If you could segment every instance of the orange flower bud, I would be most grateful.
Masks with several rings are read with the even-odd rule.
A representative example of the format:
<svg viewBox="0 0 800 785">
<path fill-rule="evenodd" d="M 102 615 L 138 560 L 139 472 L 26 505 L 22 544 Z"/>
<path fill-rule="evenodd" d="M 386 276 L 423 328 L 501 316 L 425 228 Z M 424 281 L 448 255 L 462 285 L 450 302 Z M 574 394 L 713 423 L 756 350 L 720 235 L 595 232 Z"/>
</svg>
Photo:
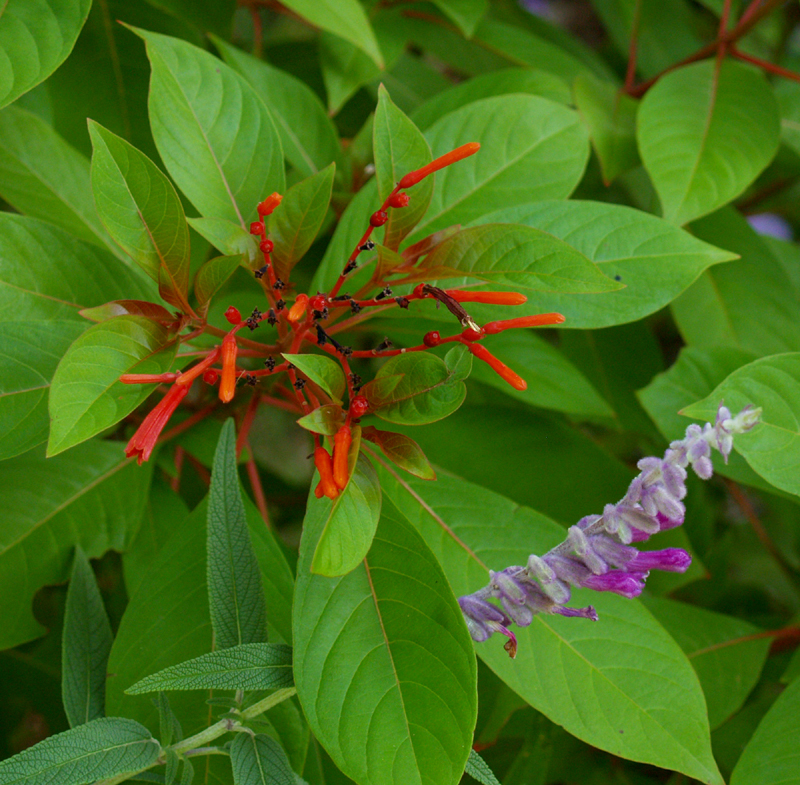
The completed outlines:
<svg viewBox="0 0 800 785">
<path fill-rule="evenodd" d="M 475 291 L 468 291 L 456 289 L 445 290 L 448 295 L 458 302 L 474 302 L 503 305 L 520 305 L 527 302 L 527 297 L 521 293 L 513 292 L 497 292 Z"/>
<path fill-rule="evenodd" d="M 495 334 L 503 331 L 509 329 L 532 327 L 559 324 L 564 322 L 565 318 L 562 314 L 556 313 L 548 313 L 486 323 L 483 328 L 486 334 Z"/>
<path fill-rule="evenodd" d="M 321 481 L 317 483 L 314 491 L 315 497 L 318 499 L 322 498 L 325 495 L 323 489 Z"/>
<path fill-rule="evenodd" d="M 290 322 L 298 322 L 302 317 L 306 310 L 309 298 L 306 294 L 299 294 L 296 299 L 295 302 L 288 312 L 287 316 Z"/>
<path fill-rule="evenodd" d="M 257 208 L 259 216 L 263 217 L 271 214 L 280 204 L 283 198 L 281 194 L 275 192 L 258 204 Z"/>
<path fill-rule="evenodd" d="M 487 350 L 483 345 L 475 343 L 467 343 L 467 347 L 472 354 L 485 362 L 503 379 L 516 389 L 521 391 L 527 389 L 527 382 Z"/>
<path fill-rule="evenodd" d="M 413 186 L 432 173 L 474 154 L 480 149 L 480 143 L 467 143 L 434 160 L 427 165 L 419 169 L 406 174 L 398 183 L 398 188 L 403 189 Z"/>
<path fill-rule="evenodd" d="M 222 371 L 219 392 L 219 399 L 224 403 L 228 403 L 234 397 L 236 382 L 236 361 L 238 350 L 235 335 L 229 333 L 223 340 L 221 353 L 222 357 Z"/>
<path fill-rule="evenodd" d="M 333 465 L 333 477 L 336 484 L 339 489 L 344 489 L 348 483 L 349 477 L 349 468 L 348 464 L 349 452 L 352 440 L 350 427 L 345 424 L 336 434 L 334 440 Z"/>
<path fill-rule="evenodd" d="M 320 484 L 324 495 L 331 499 L 335 499 L 338 495 L 339 491 L 333 477 L 333 469 L 331 457 L 325 448 L 321 446 L 315 449 L 314 458 L 315 464 L 320 476 Z"/>
</svg>

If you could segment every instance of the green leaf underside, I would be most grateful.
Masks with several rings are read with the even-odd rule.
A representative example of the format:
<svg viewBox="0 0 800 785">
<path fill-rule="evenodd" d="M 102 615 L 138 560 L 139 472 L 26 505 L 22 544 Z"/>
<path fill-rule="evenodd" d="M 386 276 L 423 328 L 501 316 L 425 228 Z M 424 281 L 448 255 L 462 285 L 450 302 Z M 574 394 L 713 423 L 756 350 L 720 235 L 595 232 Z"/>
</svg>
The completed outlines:
<svg viewBox="0 0 800 785">
<path fill-rule="evenodd" d="M 69 55 L 86 20 L 91 6 L 91 0 L 6 0 L 0 22 L 0 108 L 7 105 L 48 77 Z"/>
<path fill-rule="evenodd" d="M 51 426 L 47 456 L 55 455 L 87 439 L 119 421 L 137 407 L 154 391 L 156 385 L 127 385 L 119 381 L 120 375 L 127 373 L 163 373 L 169 370 L 177 350 L 177 343 L 170 342 L 168 331 L 163 326 L 144 317 L 130 315 L 117 317 L 93 326 L 73 342 L 59 363 L 53 378 L 49 403 Z"/>
<path fill-rule="evenodd" d="M 234 739 L 230 749 L 231 763 L 233 770 L 234 785 L 295 785 L 298 781 L 292 770 L 285 752 L 276 740 L 264 734 L 255 734 L 241 733 Z"/>
<path fill-rule="evenodd" d="M 236 459 L 236 437 L 233 419 L 228 419 L 223 427 L 214 458 L 208 508 L 208 565 L 207 574 L 210 612 L 217 647 L 223 649 L 243 644 L 266 642 L 267 637 L 266 608 L 258 564 L 249 533 L 239 482 Z"/>
<path fill-rule="evenodd" d="M 100 557 L 109 549 L 124 551 L 131 533 L 139 526 L 151 473 L 125 459 L 120 443 L 94 441 L 75 447 L 70 453 L 45 460 L 42 449 L 29 452 L 4 465 L 0 478 L 0 488 L 7 517 L 0 531 L 0 594 L 4 599 L 0 613 L 0 649 L 11 648 L 41 635 L 44 630 L 34 617 L 31 606 L 34 594 L 42 586 L 67 581 L 74 547 L 77 543 L 90 558 Z"/>
<path fill-rule="evenodd" d="M 268 110 L 254 90 L 232 69 L 210 54 L 184 41 L 148 31 L 136 30 L 145 39 L 152 68 L 149 102 L 150 123 L 157 148 L 170 176 L 203 216 L 230 220 L 246 228 L 247 221 L 255 215 L 257 203 L 272 191 L 282 192 L 286 188 L 280 139 Z"/>
<path fill-rule="evenodd" d="M 411 785 L 454 785 L 460 780 L 471 744 L 476 712 L 475 661 L 460 611 L 432 553 L 391 505 L 384 505 L 378 531 L 367 559 L 346 577 L 330 578 L 309 573 L 310 560 L 325 522 L 325 508 L 309 505 L 301 548 L 294 608 L 295 671 L 298 694 L 313 732 L 346 775 L 365 785 L 384 785 L 388 782 L 402 782 Z"/>
<path fill-rule="evenodd" d="M 68 783 L 72 785 L 83 785 L 126 772 L 135 772 L 154 765 L 160 753 L 160 745 L 143 726 L 133 720 L 120 718 L 101 718 L 68 731 L 52 736 L 11 758 L 0 762 L 0 780 L 6 785 L 51 785 L 55 783 Z"/>
<path fill-rule="evenodd" d="M 520 696 L 571 734 L 612 754 L 678 771 L 716 785 L 723 784 L 711 754 L 705 703 L 696 675 L 677 645 L 639 604 L 616 596 L 580 590 L 574 592 L 572 606 L 595 605 L 602 620 L 596 625 L 577 619 L 539 615 L 528 628 L 515 628 L 519 643 L 517 659 L 512 661 L 496 638 L 476 646 L 478 655 Z M 488 582 L 487 568 L 502 569 L 511 564 L 525 564 L 529 553 L 542 554 L 562 540 L 565 530 L 545 517 L 482 488 L 440 473 L 436 484 L 401 477 L 381 463 L 380 478 L 384 495 L 420 533 L 441 562 L 456 596 L 477 590 Z"/>
<path fill-rule="evenodd" d="M 284 359 L 294 365 L 310 380 L 321 387 L 330 397 L 340 403 L 346 389 L 346 381 L 340 365 L 333 359 L 325 355 L 303 354 L 283 354 Z"/>
<path fill-rule="evenodd" d="M 749 405 L 763 408 L 761 423 L 750 432 L 737 436 L 734 442 L 734 449 L 741 454 L 756 473 L 778 488 L 800 496 L 800 475 L 798 471 L 800 458 L 800 351 L 760 358 L 735 370 L 707 397 L 680 411 L 686 416 L 713 422 L 719 405 L 722 400 L 734 415 Z"/>
<path fill-rule="evenodd" d="M 362 431 L 362 438 L 367 439 L 377 444 L 383 454 L 392 462 L 409 473 L 426 480 L 435 480 L 436 475 L 427 458 L 421 448 L 414 440 L 403 434 L 384 431 L 372 428 L 370 435 L 366 431 Z"/>
<path fill-rule="evenodd" d="M 282 644 L 248 643 L 209 653 L 165 669 L 146 677 L 126 690 L 127 694 L 138 694 L 158 691 L 208 689 L 260 690 L 290 687 L 293 683 L 291 655 L 291 647 Z"/>
<path fill-rule="evenodd" d="M 750 67 L 726 59 L 721 62 L 712 59 L 670 71 L 648 91 L 640 106 L 637 121 L 637 139 L 642 160 L 661 200 L 664 218 L 681 226 L 724 205 L 744 191 L 770 162 L 778 148 L 780 129 L 779 111 L 773 91 L 762 75 Z"/>
<path fill-rule="evenodd" d="M 381 367 L 373 381 L 365 385 L 363 392 L 370 404 L 370 408 L 380 419 L 397 424 L 418 425 L 434 422 L 451 414 L 460 407 L 466 397 L 466 387 L 438 356 L 425 352 L 414 352 L 393 357 Z"/>
<path fill-rule="evenodd" d="M 200 313 L 206 313 L 212 299 L 233 274 L 242 261 L 242 254 L 231 256 L 221 256 L 208 260 L 198 271 L 195 278 L 194 287 Z"/>
<path fill-rule="evenodd" d="M 325 525 L 320 535 L 311 565 L 312 572 L 331 577 L 347 574 L 358 566 L 364 559 L 374 538 L 380 516 L 382 502 L 380 485 L 374 468 L 364 456 L 359 456 L 346 487 L 332 502 L 327 499 L 309 503 L 323 511 Z"/>
<path fill-rule="evenodd" d="M 62 642 L 62 701 L 70 726 L 74 727 L 104 716 L 107 662 L 113 639 L 111 628 L 92 568 L 79 545 L 76 549 L 67 597 Z"/>
</svg>

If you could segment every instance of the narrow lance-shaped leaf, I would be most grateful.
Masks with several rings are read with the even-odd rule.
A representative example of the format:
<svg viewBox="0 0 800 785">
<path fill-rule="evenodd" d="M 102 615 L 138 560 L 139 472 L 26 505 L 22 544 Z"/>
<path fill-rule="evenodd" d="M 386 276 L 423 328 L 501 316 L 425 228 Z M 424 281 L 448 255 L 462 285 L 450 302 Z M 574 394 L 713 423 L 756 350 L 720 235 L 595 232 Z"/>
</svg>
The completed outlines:
<svg viewBox="0 0 800 785">
<path fill-rule="evenodd" d="M 233 780 L 235 785 L 296 785 L 297 780 L 285 752 L 276 740 L 263 734 L 239 733 L 234 740 L 230 749 L 231 763 L 233 770 Z"/>
<path fill-rule="evenodd" d="M 470 754 L 465 769 L 465 773 L 483 785 L 501 785 L 488 765 L 474 750 L 470 750 Z"/>
<path fill-rule="evenodd" d="M 167 668 L 146 677 L 127 689 L 126 694 L 138 694 L 158 691 L 208 689 L 262 690 L 289 687 L 293 684 L 291 648 L 283 644 L 247 643 L 212 652 Z"/>
<path fill-rule="evenodd" d="M 157 696 L 154 700 L 158 708 L 159 720 L 160 740 L 163 747 L 169 746 L 173 741 L 179 741 L 183 739 L 183 734 L 181 725 L 170 704 L 170 701 L 165 692 L 159 691 Z"/>
<path fill-rule="evenodd" d="M 100 718 L 62 733 L 54 735 L 14 756 L 0 762 L 0 780 L 6 785 L 85 785 L 128 772 L 134 773 L 155 765 L 161 751 L 160 746 L 147 729 L 133 720 L 120 718 Z"/>
<path fill-rule="evenodd" d="M 73 727 L 104 716 L 107 661 L 113 640 L 111 628 L 95 578 L 94 574 L 83 550 L 77 545 L 66 602 L 62 643 L 62 700 L 69 723 Z"/>
<path fill-rule="evenodd" d="M 229 648 L 240 644 L 265 642 L 267 637 L 265 600 L 258 565 L 248 530 L 237 470 L 234 421 L 229 418 L 223 427 L 214 458 L 208 508 L 207 572 L 209 604 L 217 648 Z"/>
</svg>

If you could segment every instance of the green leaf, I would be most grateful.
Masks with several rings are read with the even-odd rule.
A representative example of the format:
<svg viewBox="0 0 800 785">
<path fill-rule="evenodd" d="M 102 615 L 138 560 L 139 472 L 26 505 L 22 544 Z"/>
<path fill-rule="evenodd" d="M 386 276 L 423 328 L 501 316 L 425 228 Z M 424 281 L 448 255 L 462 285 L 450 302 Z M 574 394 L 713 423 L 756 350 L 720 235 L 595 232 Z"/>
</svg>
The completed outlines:
<svg viewBox="0 0 800 785">
<path fill-rule="evenodd" d="M 289 278 L 292 268 L 307 253 L 322 225 L 329 208 L 336 166 L 332 163 L 321 171 L 291 187 L 286 193 L 280 205 L 269 218 L 269 236 L 274 244 L 272 259 L 277 276 L 286 282 Z"/>
<path fill-rule="evenodd" d="M 761 722 L 745 748 L 732 774 L 730 781 L 731 785 L 761 785 L 768 782 L 779 782 L 783 785 L 797 785 L 800 781 L 800 749 L 797 744 L 797 738 L 800 731 L 800 679 L 785 688 Z"/>
<path fill-rule="evenodd" d="M 714 423 L 719 404 L 722 400 L 734 415 L 749 404 L 763 409 L 761 423 L 750 432 L 735 436 L 734 448 L 758 474 L 777 488 L 800 496 L 800 480 L 796 468 L 800 460 L 800 351 L 758 359 L 734 371 L 705 398 L 683 409 L 680 414 Z"/>
<path fill-rule="evenodd" d="M 436 173 L 436 186 L 429 209 L 410 239 L 416 241 L 428 234 L 455 224 L 466 224 L 509 204 L 567 198 L 582 178 L 589 154 L 588 135 L 575 112 L 546 99 L 531 95 L 505 95 L 474 102 L 441 118 L 425 134 L 435 158 L 464 143 L 479 142 L 483 147 L 478 153 Z"/>
<path fill-rule="evenodd" d="M 210 612 L 217 647 L 223 649 L 246 643 L 260 643 L 266 641 L 267 635 L 265 601 L 258 565 L 248 529 L 239 481 L 236 460 L 236 437 L 233 419 L 228 419 L 223 427 L 215 454 L 209 493 L 207 539 L 208 565 L 208 591 Z"/>
<path fill-rule="evenodd" d="M 304 176 L 308 177 L 327 167 L 330 163 L 341 159 L 341 149 L 337 132 L 318 96 L 304 83 L 287 72 L 274 67 L 248 54 L 212 34 L 212 40 L 227 64 L 244 77 L 268 107 L 278 130 L 287 162 Z"/>
<path fill-rule="evenodd" d="M 106 671 L 108 658 L 113 640 L 111 628 L 91 566 L 79 544 L 75 550 L 75 555 L 66 602 L 62 643 L 62 701 L 70 726 L 74 727 L 104 716 Z"/>
<path fill-rule="evenodd" d="M 255 214 L 257 203 L 272 191 L 284 191 L 285 179 L 280 139 L 268 110 L 254 90 L 232 69 L 210 54 L 184 41 L 144 30 L 134 30 L 145 40 L 152 70 L 149 100 L 150 121 L 154 139 L 166 168 L 178 186 L 204 217 L 223 218 L 237 223 L 246 229 L 246 221 Z"/>
<path fill-rule="evenodd" d="M 533 68 L 506 68 L 478 76 L 455 85 L 435 95 L 426 101 L 412 112 L 411 118 L 420 129 L 426 130 L 440 118 L 449 113 L 474 102 L 483 99 L 511 93 L 524 93 L 538 96 L 569 106 L 572 102 L 572 96 L 568 83 L 546 71 Z"/>
<path fill-rule="evenodd" d="M 432 161 L 430 147 L 422 134 L 412 121 L 394 104 L 382 84 L 378 94 L 378 103 L 374 119 L 373 142 L 376 180 L 380 202 L 384 202 L 402 177 L 413 170 L 421 168 Z M 394 251 L 398 249 L 401 241 L 410 233 L 426 212 L 432 197 L 435 179 L 432 175 L 406 191 L 411 201 L 406 208 L 388 208 L 389 217 L 384 230 L 383 245 Z"/>
<path fill-rule="evenodd" d="M 603 273 L 627 287 L 611 294 L 572 296 L 549 294 L 543 296 L 528 292 L 528 302 L 514 313 L 560 312 L 567 317 L 563 327 L 578 329 L 605 327 L 637 320 L 662 308 L 693 282 L 709 266 L 736 258 L 734 254 L 709 245 L 663 220 L 628 207 L 598 202 L 571 201 L 542 202 L 508 208 L 487 216 L 485 220 L 517 223 L 537 228 L 564 241 L 597 265 Z M 507 310 L 495 309 L 486 313 L 493 318 L 507 318 Z M 475 308 L 475 314 L 482 313 L 482 309 Z"/>
<path fill-rule="evenodd" d="M 427 480 L 436 480 L 436 475 L 427 458 L 418 444 L 412 439 L 404 434 L 382 431 L 370 426 L 362 429 L 362 438 L 378 445 L 384 455 L 396 465 L 415 476 Z"/>
<path fill-rule="evenodd" d="M 751 68 L 728 60 L 712 59 L 670 71 L 645 94 L 638 112 L 637 137 L 641 158 L 661 200 L 664 218 L 681 226 L 721 207 L 743 192 L 767 166 L 777 151 L 780 133 L 779 111 L 773 91 L 762 75 Z"/>
<path fill-rule="evenodd" d="M 133 720 L 120 718 L 101 718 L 59 734 L 51 736 L 13 757 L 0 762 L 0 779 L 6 785 L 84 785 L 127 772 L 133 773 L 154 766 L 161 751 L 159 743 L 151 736 L 148 730 Z"/>
<path fill-rule="evenodd" d="M 489 5 L 488 0 L 433 0 L 434 4 L 442 10 L 459 28 L 466 38 L 471 37 L 481 19 L 487 12 Z"/>
<path fill-rule="evenodd" d="M 796 153 L 800 153 L 800 85 L 787 79 L 775 82 L 775 93 L 779 106 L 781 118 L 781 140 Z"/>
<path fill-rule="evenodd" d="M 469 752 L 476 715 L 475 657 L 459 608 L 431 551 L 392 505 L 385 505 L 371 550 L 362 564 L 344 577 L 330 578 L 310 573 L 310 563 L 325 522 L 325 506 L 309 504 L 301 546 L 294 606 L 295 673 L 298 695 L 311 728 L 341 770 L 362 785 L 383 785 L 393 783 L 455 785 L 461 777 Z"/>
<path fill-rule="evenodd" d="M 341 406 L 337 404 L 329 404 L 318 407 L 310 413 L 297 420 L 297 424 L 309 431 L 328 436 L 334 436 L 340 429 L 345 421 L 345 416 Z"/>
<path fill-rule="evenodd" d="M 638 159 L 635 136 L 635 126 L 637 103 L 611 82 L 600 81 L 588 71 L 576 77 L 573 87 L 573 92 L 577 109 L 588 129 L 591 141 L 600 162 L 604 182 L 607 186 L 621 173 L 636 166 Z"/>
<path fill-rule="evenodd" d="M 151 160 L 123 139 L 93 121 L 88 121 L 93 147 L 91 182 L 98 214 L 112 237 L 159 285 L 159 292 L 166 301 L 190 314 L 187 298 L 189 275 L 189 235 L 182 204 L 172 184 Z"/>
<path fill-rule="evenodd" d="M 174 741 L 181 741 L 183 737 L 181 725 L 171 708 L 168 696 L 163 692 L 159 692 L 154 700 L 157 705 L 159 717 L 160 740 L 162 747 L 167 747 Z"/>
<path fill-rule="evenodd" d="M 380 67 L 384 65 L 383 58 L 374 33 L 361 4 L 356 0 L 286 0 L 283 5 L 313 25 L 341 37 L 358 47 Z"/>
<path fill-rule="evenodd" d="M 69 55 L 89 13 L 92 0 L 7 0 L 0 19 L 0 107 L 7 105 L 48 77 Z"/>
<path fill-rule="evenodd" d="M 501 785 L 488 765 L 474 750 L 470 750 L 470 752 L 465 769 L 465 773 L 483 785 Z"/>
<path fill-rule="evenodd" d="M 231 256 L 221 256 L 209 260 L 198 270 L 194 283 L 195 295 L 198 302 L 198 310 L 201 316 L 205 316 L 213 298 L 234 273 L 242 261 L 242 254 Z"/>
<path fill-rule="evenodd" d="M 464 344 L 455 344 L 446 354 L 444 358 L 445 363 L 451 376 L 451 381 L 462 381 L 467 379 L 471 374 L 473 367 L 473 356 Z"/>
<path fill-rule="evenodd" d="M 117 252 L 116 247 L 106 233 L 97 215 L 91 195 L 88 160 L 59 136 L 52 128 L 35 115 L 13 105 L 0 113 L 0 195 L 18 211 L 57 225 L 80 239 Z"/>
<path fill-rule="evenodd" d="M 450 415 L 460 407 L 466 397 L 466 388 L 462 380 L 456 379 L 445 363 L 435 355 L 424 351 L 394 356 L 382 366 L 372 381 L 365 385 L 362 392 L 368 399 L 371 411 L 383 420 L 399 424 L 420 425 L 434 422 Z"/>
<path fill-rule="evenodd" d="M 595 605 L 602 621 L 596 624 L 549 614 L 537 614 L 529 627 L 515 629 L 519 643 L 517 658 L 512 661 L 497 638 L 475 646 L 478 654 L 503 681 L 531 705 L 579 739 L 619 756 L 682 772 L 710 784 L 723 785 L 711 752 L 705 704 L 697 678 L 680 648 L 638 603 L 605 593 L 576 590 L 571 605 Z M 379 469 L 385 496 L 401 512 L 403 521 L 414 526 L 437 557 L 457 597 L 487 585 L 490 569 L 499 570 L 511 564 L 525 564 L 530 553 L 542 554 L 565 538 L 564 529 L 540 514 L 461 479 L 440 474 L 437 483 L 427 483 Z M 295 661 L 303 662 L 298 650 Z"/>
<path fill-rule="evenodd" d="M 225 219 L 209 218 L 187 218 L 188 224 L 213 246 L 227 256 L 245 255 L 245 259 L 251 264 L 262 259 L 256 238 L 241 226 Z"/>
<path fill-rule="evenodd" d="M 285 752 L 277 741 L 267 735 L 240 733 L 234 739 L 230 749 L 231 762 L 233 769 L 233 780 L 235 785 L 296 785 L 296 779 Z"/>
<path fill-rule="evenodd" d="M 693 224 L 692 229 L 701 239 L 724 247 L 740 255 L 740 259 L 705 272 L 694 285 L 673 303 L 672 310 L 684 340 L 691 345 L 703 348 L 729 346 L 761 355 L 800 350 L 800 331 L 796 317 L 800 298 L 783 266 L 770 249 L 735 209 L 728 207 Z"/>
<path fill-rule="evenodd" d="M 115 317 L 127 315 L 142 316 L 157 322 L 166 327 L 172 327 L 179 321 L 174 314 L 162 306 L 148 301 L 136 300 L 115 300 L 99 306 L 81 309 L 80 314 L 83 318 L 96 322 L 103 322 Z"/>
<path fill-rule="evenodd" d="M 169 370 L 178 347 L 163 326 L 142 316 L 120 316 L 93 326 L 73 342 L 59 363 L 53 378 L 49 403 L 51 429 L 48 444 L 48 457 L 59 453 L 93 436 L 118 422 L 143 402 L 155 389 L 155 385 L 126 385 L 119 381 L 120 375 L 127 373 L 163 373 Z"/>
<path fill-rule="evenodd" d="M 759 628 L 739 619 L 664 598 L 646 597 L 643 602 L 647 608 L 673 637 L 687 655 L 701 682 L 708 707 L 709 724 L 712 730 L 719 726 L 739 709 L 756 684 L 770 648 L 770 639 L 758 636 Z"/>
<path fill-rule="evenodd" d="M 305 354 L 294 354 L 282 353 L 283 358 L 292 364 L 311 381 L 316 384 L 334 400 L 341 403 L 346 387 L 346 380 L 340 364 L 327 355 Z"/>
<path fill-rule="evenodd" d="M 5 464 L 0 475 L 0 492 L 4 501 L 5 521 L 0 539 L 0 594 L 4 599 L 0 613 L 0 649 L 11 648 L 39 636 L 44 630 L 33 617 L 31 605 L 34 593 L 42 586 L 67 581 L 74 546 L 78 544 L 89 557 L 96 559 L 110 549 L 122 551 L 140 522 L 151 472 L 140 469 L 124 457 L 121 443 L 95 441 L 77 447 L 66 454 L 45 461 L 42 450 L 36 450 Z"/>
<path fill-rule="evenodd" d="M 373 466 L 365 457 L 358 455 L 358 443 L 350 452 L 350 478 L 347 485 L 332 503 L 329 499 L 309 500 L 306 516 L 320 516 L 325 522 L 316 547 L 311 564 L 311 571 L 316 574 L 332 577 L 348 574 L 363 561 L 373 541 L 381 511 L 381 489 Z"/>
<path fill-rule="evenodd" d="M 227 689 L 251 691 L 290 687 L 293 683 L 291 657 L 291 648 L 282 644 L 248 643 L 209 653 L 164 669 L 141 680 L 127 689 L 126 694 L 138 694 L 166 690 Z"/>
</svg>

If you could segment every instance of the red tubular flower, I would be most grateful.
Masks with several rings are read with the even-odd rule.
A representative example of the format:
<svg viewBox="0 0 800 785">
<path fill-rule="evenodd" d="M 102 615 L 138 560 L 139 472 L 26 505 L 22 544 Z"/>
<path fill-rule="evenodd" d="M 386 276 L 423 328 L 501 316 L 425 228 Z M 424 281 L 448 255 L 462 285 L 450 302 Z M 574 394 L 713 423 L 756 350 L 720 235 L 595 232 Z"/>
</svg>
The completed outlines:
<svg viewBox="0 0 800 785">
<path fill-rule="evenodd" d="M 334 479 L 332 461 L 330 455 L 324 447 L 320 446 L 315 449 L 314 458 L 315 464 L 320 476 L 320 484 L 323 494 L 331 499 L 335 499 L 339 495 L 339 490 Z"/>
<path fill-rule="evenodd" d="M 527 302 L 527 297 L 520 293 L 512 292 L 467 291 L 456 289 L 445 290 L 448 295 L 458 302 L 474 302 L 503 305 L 520 305 Z"/>
<path fill-rule="evenodd" d="M 166 373 L 162 374 L 124 374 L 120 377 L 119 381 L 125 384 L 165 383 L 172 383 L 178 378 L 178 374 L 174 373 Z"/>
<path fill-rule="evenodd" d="M 349 469 L 348 462 L 350 446 L 352 441 L 350 426 L 345 425 L 336 433 L 334 441 L 333 464 L 333 478 L 336 485 L 339 489 L 344 489 L 348 483 L 349 477 Z"/>
<path fill-rule="evenodd" d="M 219 358 L 220 352 L 220 347 L 215 347 L 202 361 L 185 372 L 178 377 L 175 383 L 180 386 L 185 386 L 188 388 L 195 379 L 202 374 Z"/>
<path fill-rule="evenodd" d="M 269 215 L 279 206 L 283 198 L 281 194 L 275 192 L 258 204 L 257 208 L 259 216 L 262 217 Z"/>
<path fill-rule="evenodd" d="M 398 182 L 398 189 L 406 189 L 416 184 L 426 177 L 434 172 L 472 155 L 480 149 L 480 143 L 467 143 L 434 160 L 426 166 L 407 174 Z"/>
<path fill-rule="evenodd" d="M 290 322 L 296 322 L 300 320 L 305 312 L 308 304 L 309 299 L 306 294 L 299 294 L 296 299 L 294 305 L 289 310 L 287 316 Z"/>
<path fill-rule="evenodd" d="M 466 343 L 467 347 L 472 354 L 487 363 L 496 373 L 513 387 L 518 390 L 522 391 L 527 388 L 527 382 L 487 350 L 483 345 L 475 343 Z"/>
<path fill-rule="evenodd" d="M 227 403 L 234 397 L 236 381 L 236 359 L 238 351 L 235 335 L 229 333 L 223 340 L 221 353 L 223 366 L 219 391 L 219 398 L 223 403 Z"/>
<path fill-rule="evenodd" d="M 190 389 L 188 385 L 182 385 L 174 384 L 167 393 L 146 417 L 125 448 L 125 453 L 128 458 L 136 456 L 139 465 L 148 460 L 153 450 L 159 435 L 173 413 Z"/>
<path fill-rule="evenodd" d="M 532 327 L 559 324 L 564 322 L 565 318 L 562 314 L 556 313 L 546 313 L 500 321 L 490 322 L 483 326 L 483 329 L 486 334 L 495 334 L 503 331 L 509 329 Z"/>
</svg>

